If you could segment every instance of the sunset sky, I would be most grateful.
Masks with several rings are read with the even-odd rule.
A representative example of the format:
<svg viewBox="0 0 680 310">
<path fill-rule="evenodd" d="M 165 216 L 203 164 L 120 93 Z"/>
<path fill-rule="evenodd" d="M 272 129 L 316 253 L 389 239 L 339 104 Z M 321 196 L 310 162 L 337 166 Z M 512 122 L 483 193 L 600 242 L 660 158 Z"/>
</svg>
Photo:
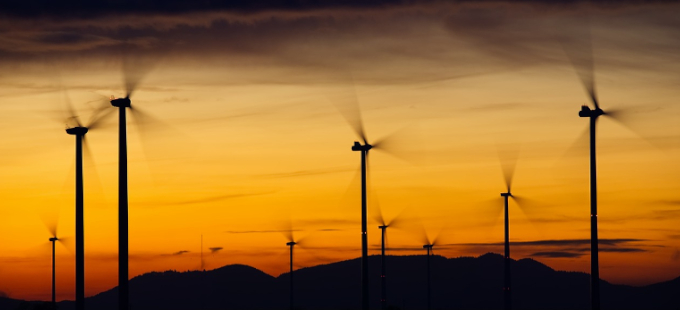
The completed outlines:
<svg viewBox="0 0 680 310">
<path fill-rule="evenodd" d="M 671 2 L 602 4 L 573 1 L 340 1 L 216 1 L 164 1 L 163 7 L 103 1 L 77 7 L 46 1 L 0 3 L 0 178 L 0 293 L 17 299 L 50 299 L 51 254 L 49 226 L 58 223 L 58 235 L 72 241 L 57 246 L 58 299 L 74 299 L 74 137 L 65 134 L 66 94 L 83 120 L 88 118 L 96 101 L 125 95 L 124 72 L 141 81 L 131 98 L 133 106 L 149 116 L 141 124 L 128 117 L 130 240 L 130 276 L 171 269 L 180 271 L 201 269 L 201 236 L 205 270 L 236 263 L 250 265 L 276 276 L 288 268 L 286 229 L 302 240 L 295 261 L 298 268 L 360 257 L 360 156 L 350 148 L 359 138 L 348 121 L 357 102 L 370 143 L 386 137 L 385 150 L 370 151 L 369 254 L 380 253 L 379 217 L 400 219 L 388 230 L 391 255 L 423 254 L 422 245 L 437 238 L 433 253 L 451 258 L 502 252 L 501 192 L 505 190 L 502 165 L 516 163 L 512 192 L 527 203 L 510 205 L 512 258 L 532 258 L 560 270 L 589 272 L 589 199 L 587 119 L 577 117 L 581 105 L 590 103 L 579 76 L 586 79 L 591 59 L 601 108 L 616 110 L 615 118 L 601 117 L 598 124 L 598 169 L 601 278 L 616 284 L 643 285 L 680 277 L 680 5 Z M 86 136 L 92 155 L 85 165 L 85 216 L 86 296 L 117 286 L 118 122 L 115 111 Z"/>
</svg>

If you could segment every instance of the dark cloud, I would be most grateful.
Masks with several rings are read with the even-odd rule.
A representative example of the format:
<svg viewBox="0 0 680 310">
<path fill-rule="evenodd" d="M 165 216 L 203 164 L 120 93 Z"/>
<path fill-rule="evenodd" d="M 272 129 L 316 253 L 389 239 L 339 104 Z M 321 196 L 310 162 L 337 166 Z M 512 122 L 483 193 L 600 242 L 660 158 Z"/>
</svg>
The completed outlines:
<svg viewBox="0 0 680 310">
<path fill-rule="evenodd" d="M 74 17 L 93 17 L 123 14 L 178 13 L 214 11 L 230 11 L 245 14 L 251 14 L 263 11 L 300 11 L 326 9 L 358 9 L 381 8 L 393 6 L 404 6 L 422 3 L 434 3 L 439 1 L 429 0 L 344 0 L 316 1 L 298 0 L 276 0 L 242 1 L 227 0 L 195 1 L 171 0 L 161 2 L 153 1 L 114 1 L 110 0 L 89 2 L 62 1 L 58 2 L 45 0 L 29 1 L 31 2 L 10 0 L 1 2 L 0 11 L 5 16 L 32 17 L 57 16 Z"/>
<path fill-rule="evenodd" d="M 435 0 L 294 0 L 270 0 L 250 1 L 236 0 L 188 1 L 179 0 L 155 1 L 116 1 L 112 0 L 96 1 L 61 1 L 37 0 L 31 1 L 9 0 L 0 2 L 0 16 L 37 17 L 89 17 L 93 18 L 110 15 L 163 13 L 170 14 L 193 12 L 216 11 L 231 11 L 243 14 L 252 14 L 263 11 L 291 11 L 359 9 L 383 9 L 391 7 L 404 7 L 445 3 L 447 1 Z M 559 7 L 584 3 L 594 4 L 604 8 L 615 8 L 628 5 L 670 2 L 671 1 L 633 1 L 591 0 L 587 1 L 569 0 L 554 1 L 546 0 L 525 0 L 512 2 L 520 3 Z M 449 1 L 458 4 L 470 2 L 476 4 L 490 4 L 494 5 L 500 2 L 496 0 L 476 1 L 469 0 L 465 1 Z"/>
<path fill-rule="evenodd" d="M 590 239 L 564 239 L 562 240 L 542 240 L 530 241 L 510 242 L 511 246 L 569 246 L 590 245 Z M 599 244 L 604 245 L 615 246 L 619 244 L 631 242 L 637 242 L 648 241 L 645 239 L 599 239 Z M 501 246 L 505 244 L 502 241 L 497 243 L 469 243 L 453 244 L 451 245 L 470 246 Z"/>
<path fill-rule="evenodd" d="M 534 256 L 554 258 L 575 258 L 585 255 L 590 252 L 590 239 L 566 239 L 564 240 L 540 240 L 532 241 L 510 242 L 511 246 L 518 250 L 525 249 L 534 251 L 528 256 Z M 635 247 L 626 246 L 631 243 L 640 243 L 650 240 L 642 239 L 623 239 L 599 239 L 599 252 L 626 253 L 648 252 L 649 250 L 645 247 L 653 247 L 653 245 L 643 245 Z M 478 243 L 456 244 L 450 244 L 451 246 L 464 247 L 482 252 L 487 251 L 492 248 L 500 249 L 504 244 L 502 241 L 495 243 Z M 539 247 L 542 251 L 535 251 Z"/>
<path fill-rule="evenodd" d="M 190 252 L 187 250 L 182 250 L 169 254 L 160 254 L 160 256 L 179 256 Z M 153 256 L 147 255 L 135 255 L 134 259 L 143 260 L 148 260 L 153 259 Z M 104 259 L 108 260 L 108 259 L 112 260 L 117 259 L 109 255 L 102 255 L 101 254 L 100 259 Z"/>
<path fill-rule="evenodd" d="M 214 254 L 223 249 L 223 247 L 210 247 L 209 249 L 211 252 L 211 254 Z"/>
<path fill-rule="evenodd" d="M 609 252 L 622 253 L 641 252 L 647 252 L 647 250 L 639 248 L 598 248 L 599 252 Z"/>
<path fill-rule="evenodd" d="M 552 6 L 553 1 L 525 1 L 521 2 L 473 1 L 300 1 L 226 1 L 174 2 L 153 5 L 107 1 L 103 4 L 76 5 L 62 4 L 30 5 L 31 10 L 22 9 L 26 3 L 0 4 L 0 11 L 8 16 L 0 20 L 0 63 L 18 66 L 20 60 L 34 60 L 37 56 L 55 59 L 66 67 L 110 69 L 118 65 L 122 48 L 138 55 L 168 54 L 168 63 L 196 64 L 209 63 L 212 68 L 231 67 L 248 67 L 247 73 L 230 75 L 235 70 L 224 70 L 223 83 L 320 83 L 339 71 L 354 71 L 357 82 L 372 83 L 439 82 L 518 70 L 528 64 L 552 62 L 562 63 L 567 60 L 549 27 L 545 25 L 564 4 L 575 5 L 576 1 L 559 2 L 558 6 Z M 661 29 L 676 29 L 675 15 L 665 14 L 660 17 L 638 16 L 622 18 L 616 22 L 632 20 L 644 25 L 653 20 L 668 20 L 654 25 Z M 616 50 L 630 50 L 629 46 L 638 41 L 617 37 L 609 39 Z M 668 39 L 652 51 L 666 51 L 673 55 L 679 43 Z M 628 65 L 642 63 L 639 58 L 625 60 Z M 482 56 L 485 66 L 475 65 Z M 641 66 L 652 70 L 648 62 Z M 633 2 L 611 6 L 625 6 Z"/>
<path fill-rule="evenodd" d="M 581 253 L 568 252 L 558 251 L 549 251 L 545 252 L 536 252 L 531 254 L 531 256 L 545 257 L 550 258 L 577 258 L 583 256 L 583 254 Z"/>
</svg>

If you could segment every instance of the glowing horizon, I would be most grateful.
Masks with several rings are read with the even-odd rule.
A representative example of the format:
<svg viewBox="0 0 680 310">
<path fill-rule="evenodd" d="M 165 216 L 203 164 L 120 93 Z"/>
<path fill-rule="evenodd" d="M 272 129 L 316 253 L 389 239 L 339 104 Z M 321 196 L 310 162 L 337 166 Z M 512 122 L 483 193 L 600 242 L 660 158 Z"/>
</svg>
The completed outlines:
<svg viewBox="0 0 680 310">
<path fill-rule="evenodd" d="M 369 142 L 392 136 L 390 152 L 370 151 L 369 255 L 379 253 L 378 207 L 386 220 L 401 216 L 403 222 L 388 230 L 391 254 L 422 254 L 423 239 L 440 237 L 434 253 L 448 257 L 471 256 L 502 251 L 501 194 L 505 189 L 500 159 L 505 148 L 519 151 L 512 193 L 528 200 L 523 207 L 510 203 L 511 258 L 532 258 L 558 270 L 589 271 L 589 255 L 580 240 L 589 239 L 588 150 L 579 138 L 588 122 L 577 115 L 581 105 L 590 103 L 569 56 L 571 45 L 579 53 L 584 30 L 591 29 L 596 85 L 602 109 L 620 109 L 620 121 L 602 117 L 598 124 L 599 234 L 611 243 L 600 246 L 600 278 L 616 284 L 645 285 L 680 277 L 680 244 L 678 186 L 680 139 L 678 69 L 677 4 L 598 6 L 517 3 L 451 4 L 424 1 L 415 5 L 380 8 L 332 7 L 297 10 L 264 9 L 260 11 L 121 12 L 90 18 L 72 16 L 40 26 L 29 18 L 10 14 L 0 25 L 0 125 L 5 133 L 0 148 L 3 250 L 0 255 L 0 291 L 15 299 L 50 299 L 50 236 L 43 222 L 59 223 L 59 237 L 74 237 L 74 141 L 56 115 L 63 111 L 62 90 L 67 90 L 76 111 L 87 117 L 92 98 L 125 97 L 121 71 L 125 59 L 136 59 L 141 82 L 131 98 L 134 105 L 157 120 L 142 131 L 128 114 L 130 237 L 130 278 L 151 271 L 199 269 L 202 237 L 206 270 L 234 263 L 250 265 L 274 276 L 288 270 L 285 230 L 290 228 L 308 244 L 296 253 L 298 268 L 360 257 L 360 199 L 357 176 L 360 156 L 349 148 L 359 139 L 338 108 L 348 104 L 347 97 L 356 94 Z M 117 286 L 117 118 L 111 117 L 86 135 L 94 161 L 85 165 L 86 297 Z M 74 299 L 74 257 L 65 247 L 57 246 L 57 300 Z M 210 247 L 223 247 L 211 254 Z"/>
</svg>

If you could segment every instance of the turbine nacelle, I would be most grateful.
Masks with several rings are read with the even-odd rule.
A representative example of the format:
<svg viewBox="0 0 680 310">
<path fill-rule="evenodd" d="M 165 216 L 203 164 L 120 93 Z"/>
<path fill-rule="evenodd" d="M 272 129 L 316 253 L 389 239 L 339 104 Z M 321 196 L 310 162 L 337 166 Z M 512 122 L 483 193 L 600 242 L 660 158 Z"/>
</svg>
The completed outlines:
<svg viewBox="0 0 680 310">
<path fill-rule="evenodd" d="M 377 227 L 380 229 L 385 229 L 389 227 L 389 225 L 382 225 Z"/>
<path fill-rule="evenodd" d="M 53 237 L 49 238 L 50 243 L 51 242 L 54 242 L 60 240 L 56 237 Z"/>
<path fill-rule="evenodd" d="M 362 151 L 366 152 L 372 148 L 373 146 L 367 143 L 365 145 L 361 145 L 360 142 L 356 141 L 355 141 L 353 146 L 352 147 L 352 151 Z"/>
<path fill-rule="evenodd" d="M 584 105 L 583 105 L 581 109 L 581 111 L 579 111 L 579 117 L 597 117 L 604 114 L 606 113 L 601 109 L 599 108 L 594 109 L 596 110 L 591 110 L 588 106 Z"/>
<path fill-rule="evenodd" d="M 423 245 L 424 250 L 425 249 L 429 249 L 430 251 L 433 247 L 433 244 L 425 244 L 427 245 Z"/>
<path fill-rule="evenodd" d="M 68 128 L 66 130 L 67 134 L 72 135 L 83 136 L 88 132 L 88 128 L 78 126 L 80 127 L 76 127 Z"/>
<path fill-rule="evenodd" d="M 509 192 L 505 192 L 507 193 L 501 193 L 500 195 L 503 197 L 512 197 L 512 194 Z"/>
<path fill-rule="evenodd" d="M 115 98 L 112 96 L 110 101 L 112 106 L 117 107 L 131 107 L 131 102 L 129 98 L 130 97 L 120 98 Z"/>
<path fill-rule="evenodd" d="M 291 247 L 297 244 L 296 242 L 292 241 L 285 244 L 288 246 L 292 246 Z"/>
</svg>

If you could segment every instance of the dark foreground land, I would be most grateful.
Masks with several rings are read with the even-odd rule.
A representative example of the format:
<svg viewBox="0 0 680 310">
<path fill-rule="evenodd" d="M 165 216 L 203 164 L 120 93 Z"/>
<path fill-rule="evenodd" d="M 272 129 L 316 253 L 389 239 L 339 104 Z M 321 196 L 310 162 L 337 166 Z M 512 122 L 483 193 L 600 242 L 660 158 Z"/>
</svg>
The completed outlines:
<svg viewBox="0 0 680 310">
<path fill-rule="evenodd" d="M 153 272 L 133 278 L 130 283 L 132 309 L 198 309 L 289 309 L 289 274 L 273 277 L 251 267 L 242 265 L 229 265 L 211 271 L 165 272 Z M 502 309 L 503 257 L 496 254 L 488 254 L 475 258 L 448 258 L 432 256 L 432 309 Z M 530 258 L 512 262 L 514 309 L 589 309 L 589 275 L 584 273 L 556 271 Z M 300 269 L 294 272 L 296 309 L 360 309 L 360 258 L 336 263 Z M 392 309 L 426 309 L 426 256 L 388 256 L 388 300 Z M 673 280 L 642 287 L 634 287 L 601 282 L 603 309 L 680 309 L 680 277 Z M 86 308 L 101 310 L 117 309 L 117 288 L 86 298 Z M 380 309 L 380 256 L 371 256 L 369 260 L 371 276 L 372 309 Z M 0 298 L 0 309 L 50 309 L 49 304 Z M 59 302 L 58 310 L 70 310 L 75 307 L 72 301 Z"/>
</svg>

